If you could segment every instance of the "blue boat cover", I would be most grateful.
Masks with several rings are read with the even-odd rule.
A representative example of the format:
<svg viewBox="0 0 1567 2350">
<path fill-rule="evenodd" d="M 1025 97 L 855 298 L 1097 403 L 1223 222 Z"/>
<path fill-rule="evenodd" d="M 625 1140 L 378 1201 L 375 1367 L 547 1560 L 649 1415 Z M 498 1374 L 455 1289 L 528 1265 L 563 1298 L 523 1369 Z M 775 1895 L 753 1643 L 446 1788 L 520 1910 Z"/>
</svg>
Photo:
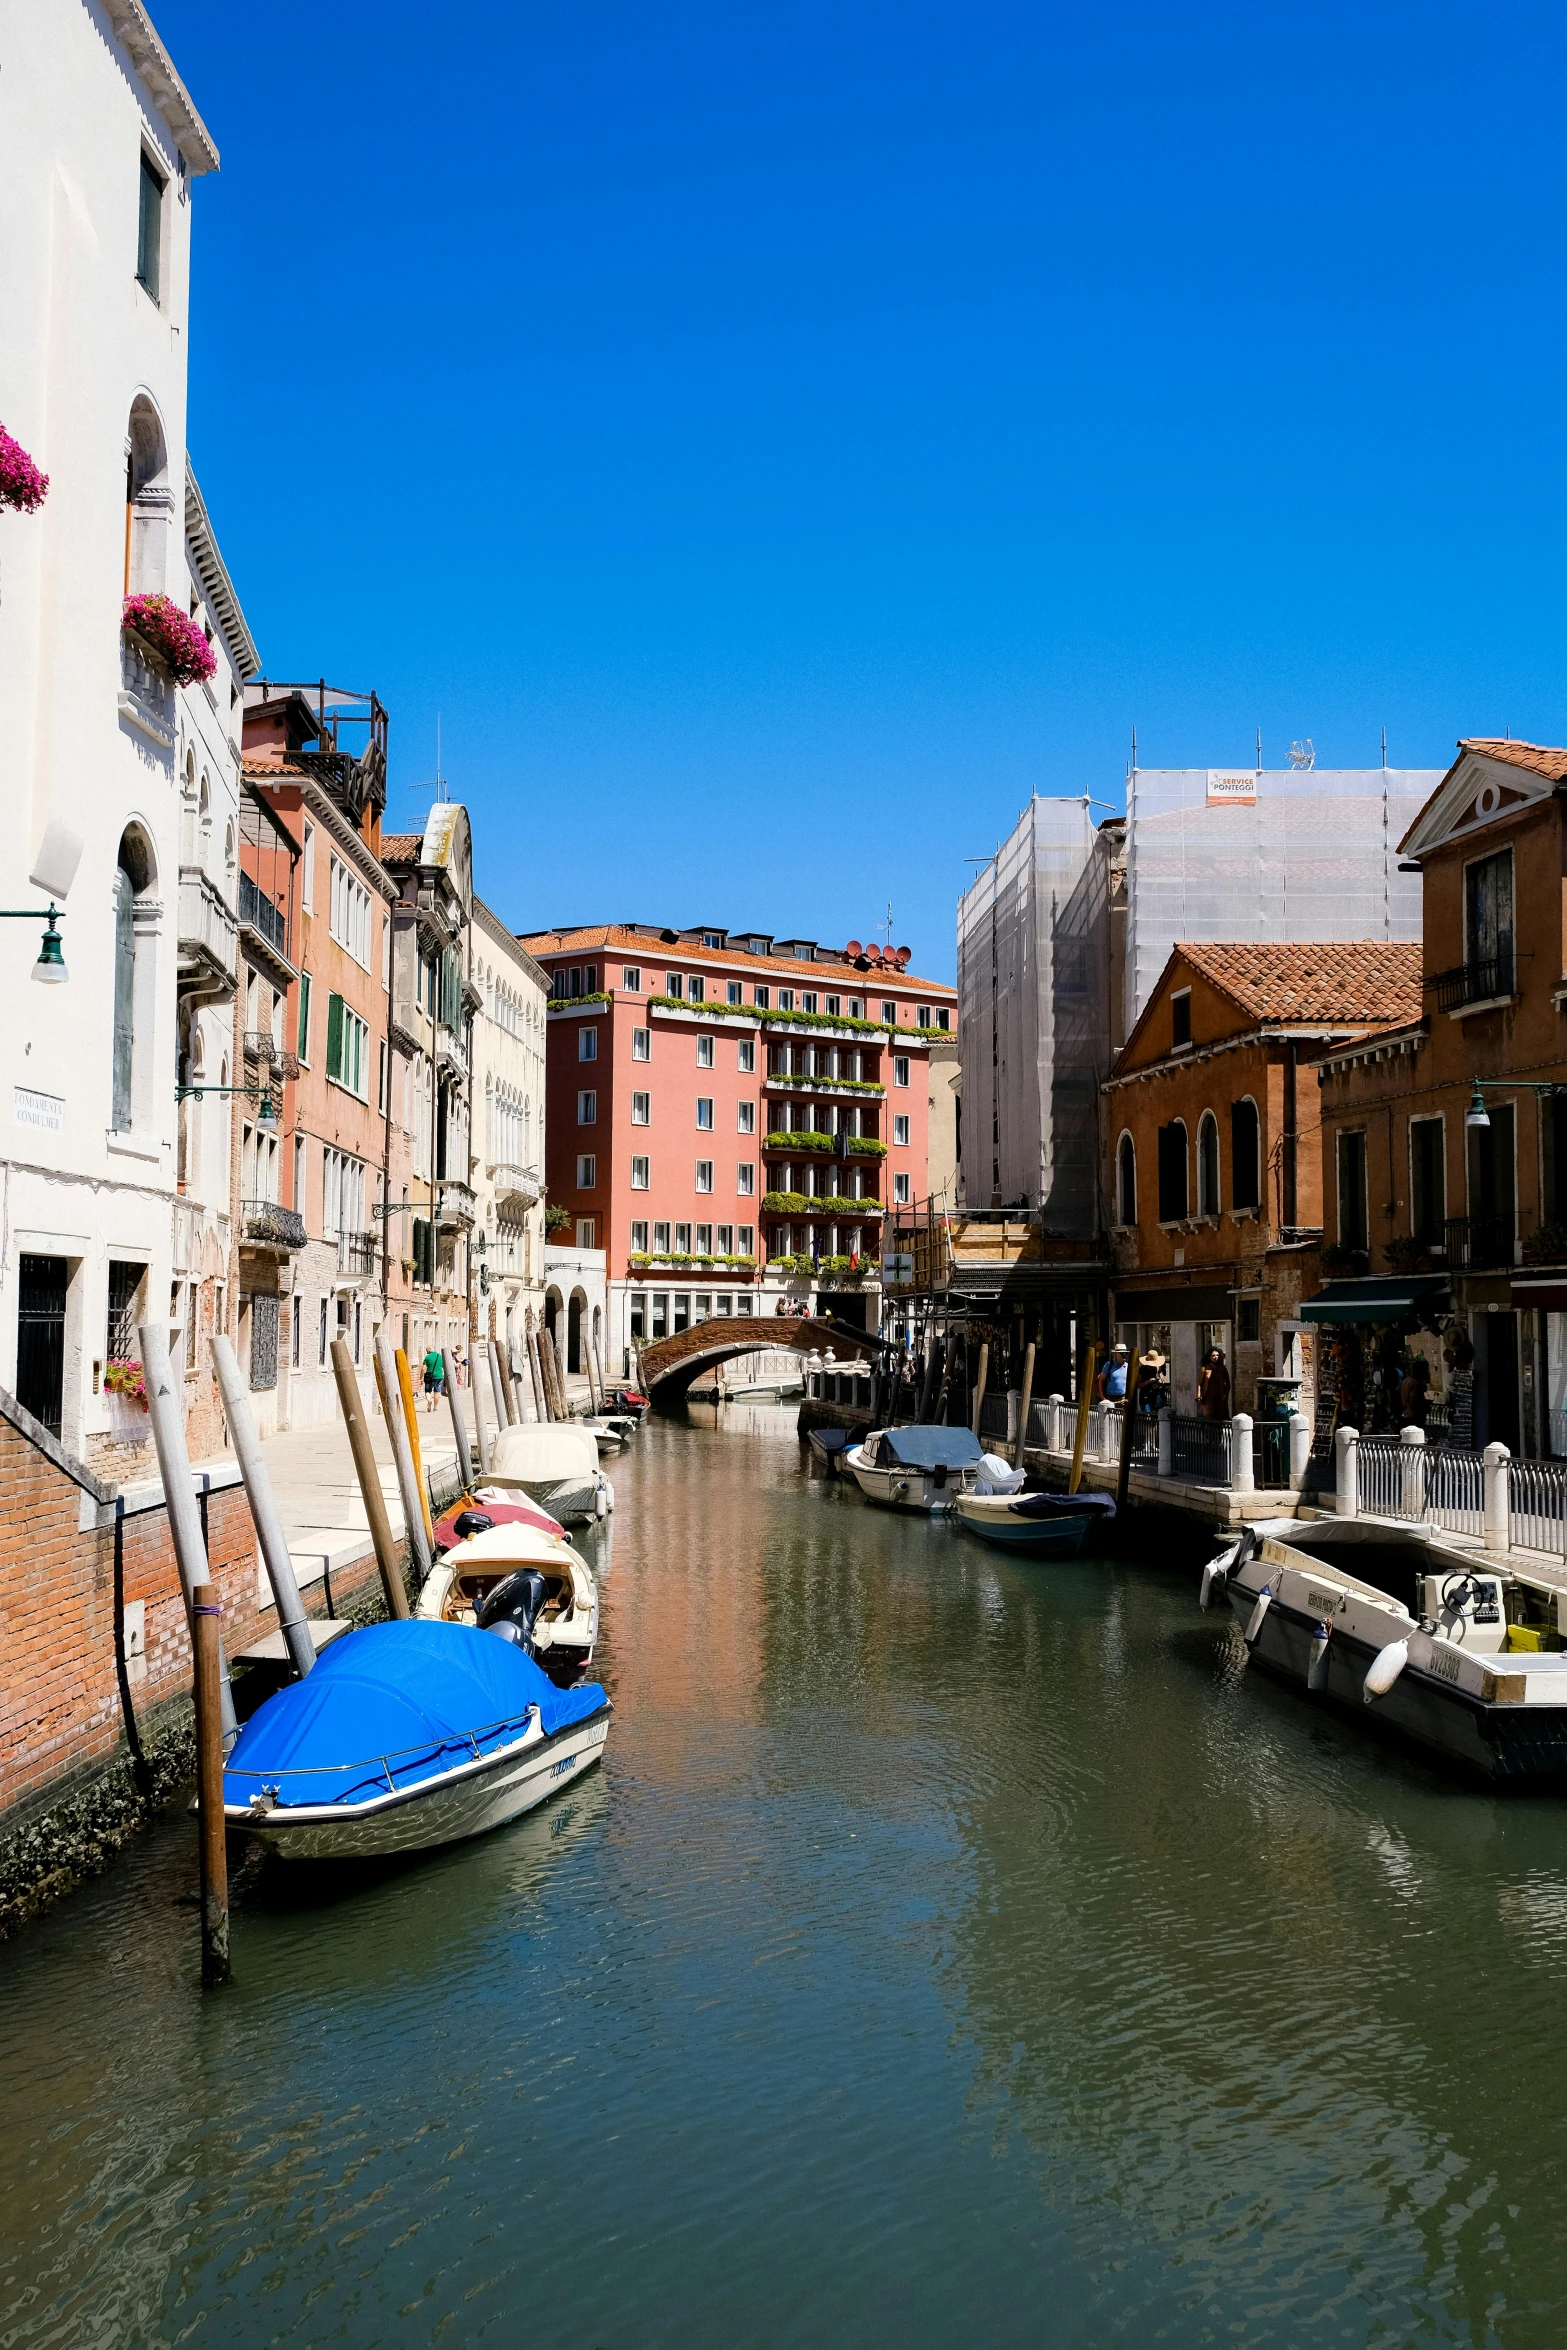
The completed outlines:
<svg viewBox="0 0 1567 2350">
<path fill-rule="evenodd" d="M 982 1447 L 970 1430 L 963 1427 L 936 1425 L 916 1425 L 893 1429 L 884 1434 L 881 1458 L 915 1469 L 977 1465 L 983 1457 Z"/>
<path fill-rule="evenodd" d="M 270 1697 L 244 1727 L 225 1764 L 225 1804 L 246 1805 L 263 1789 L 275 1792 L 278 1806 L 352 1804 L 405 1787 L 507 1744 L 521 1733 L 534 1706 L 546 1736 L 600 1711 L 607 1701 L 601 1685 L 560 1689 L 515 1645 L 491 1633 L 456 1624 L 410 1619 L 373 1625 L 346 1635 L 325 1650 L 308 1676 Z"/>
<path fill-rule="evenodd" d="M 1054 1492 L 1020 1494 L 1012 1504 L 1012 1515 L 1040 1518 L 1056 1517 L 1069 1518 L 1097 1517 L 1106 1522 L 1116 1516 L 1116 1503 L 1111 1496 L 1089 1492 L 1080 1492 L 1074 1495 Z"/>
</svg>

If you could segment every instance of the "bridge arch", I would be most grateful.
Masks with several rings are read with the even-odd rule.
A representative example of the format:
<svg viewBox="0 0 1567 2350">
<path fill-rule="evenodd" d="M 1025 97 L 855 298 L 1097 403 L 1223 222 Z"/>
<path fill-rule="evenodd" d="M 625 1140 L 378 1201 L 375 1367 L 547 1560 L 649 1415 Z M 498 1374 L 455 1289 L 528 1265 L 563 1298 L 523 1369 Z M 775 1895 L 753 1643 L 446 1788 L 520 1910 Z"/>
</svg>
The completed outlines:
<svg viewBox="0 0 1567 2350">
<path fill-rule="evenodd" d="M 645 1391 L 663 1400 L 677 1400 L 700 1374 L 727 1360 L 762 1351 L 785 1350 L 807 1355 L 857 1356 L 874 1362 L 882 1350 L 877 1337 L 856 1326 L 830 1317 L 715 1317 L 671 1336 L 642 1345 L 638 1354 Z"/>
</svg>

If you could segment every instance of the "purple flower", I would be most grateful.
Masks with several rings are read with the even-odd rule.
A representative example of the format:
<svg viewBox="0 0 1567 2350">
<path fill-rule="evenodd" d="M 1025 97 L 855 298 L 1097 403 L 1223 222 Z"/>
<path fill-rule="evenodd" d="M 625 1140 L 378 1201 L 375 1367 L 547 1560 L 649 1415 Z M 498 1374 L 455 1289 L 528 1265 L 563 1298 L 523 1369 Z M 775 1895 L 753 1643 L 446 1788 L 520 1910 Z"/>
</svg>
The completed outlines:
<svg viewBox="0 0 1567 2350">
<path fill-rule="evenodd" d="M 125 597 L 121 625 L 135 631 L 166 666 L 176 684 L 182 686 L 209 679 L 216 671 L 216 660 L 202 629 L 163 593 L 138 593 Z"/>
<path fill-rule="evenodd" d="M 24 512 L 35 512 L 43 502 L 49 486 L 49 478 L 41 472 L 31 457 L 19 443 L 0 426 L 0 504 Z"/>
</svg>

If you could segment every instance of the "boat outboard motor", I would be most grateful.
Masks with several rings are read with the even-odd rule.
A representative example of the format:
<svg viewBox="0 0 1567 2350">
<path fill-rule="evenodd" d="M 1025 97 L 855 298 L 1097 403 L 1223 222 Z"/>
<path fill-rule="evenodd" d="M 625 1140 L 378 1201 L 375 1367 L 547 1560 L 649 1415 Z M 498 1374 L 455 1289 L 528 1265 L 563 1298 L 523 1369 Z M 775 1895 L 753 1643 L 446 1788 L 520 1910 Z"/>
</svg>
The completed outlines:
<svg viewBox="0 0 1567 2350">
<path fill-rule="evenodd" d="M 453 1530 L 459 1540 L 466 1540 L 479 1533 L 493 1528 L 495 1521 L 492 1516 L 483 1511 L 468 1509 L 459 1513 L 453 1521 Z"/>
<path fill-rule="evenodd" d="M 503 1578 L 485 1598 L 476 1610 L 476 1622 L 480 1629 L 494 1632 L 521 1648 L 530 1656 L 533 1652 L 533 1633 L 546 1598 L 547 1586 L 543 1573 L 538 1568 L 522 1568 Z"/>
</svg>

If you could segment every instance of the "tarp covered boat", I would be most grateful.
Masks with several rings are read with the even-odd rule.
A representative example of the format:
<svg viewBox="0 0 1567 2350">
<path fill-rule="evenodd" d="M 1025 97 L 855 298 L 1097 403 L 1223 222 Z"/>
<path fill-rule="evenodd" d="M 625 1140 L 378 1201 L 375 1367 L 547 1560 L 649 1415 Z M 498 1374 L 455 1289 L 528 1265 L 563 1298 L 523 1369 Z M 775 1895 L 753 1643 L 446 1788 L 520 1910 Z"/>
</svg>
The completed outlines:
<svg viewBox="0 0 1567 2350">
<path fill-rule="evenodd" d="M 867 1498 L 894 1507 L 931 1512 L 952 1510 L 958 1492 L 969 1490 L 984 1472 L 986 1457 L 977 1438 L 967 1428 L 939 1425 L 911 1425 L 871 1432 L 861 1443 L 845 1449 L 842 1460 Z"/>
<path fill-rule="evenodd" d="M 956 1508 L 960 1526 L 987 1542 L 1028 1555 L 1069 1559 L 1078 1556 L 1091 1529 L 1104 1527 L 1116 1517 L 1116 1504 L 1110 1496 L 1092 1493 L 1067 1494 L 1054 1492 L 991 1494 L 980 1491 L 958 1496 Z"/>
<path fill-rule="evenodd" d="M 346 1636 L 323 1653 L 309 1676 L 270 1697 L 243 1729 L 224 1766 L 225 1817 L 283 1854 L 305 1857 L 360 1857 L 426 1848 L 480 1833 L 530 1808 L 603 1753 L 611 1708 L 599 1684 L 559 1689 L 519 1647 L 493 1634 L 457 1624 L 411 1619 L 374 1625 Z"/>
</svg>

